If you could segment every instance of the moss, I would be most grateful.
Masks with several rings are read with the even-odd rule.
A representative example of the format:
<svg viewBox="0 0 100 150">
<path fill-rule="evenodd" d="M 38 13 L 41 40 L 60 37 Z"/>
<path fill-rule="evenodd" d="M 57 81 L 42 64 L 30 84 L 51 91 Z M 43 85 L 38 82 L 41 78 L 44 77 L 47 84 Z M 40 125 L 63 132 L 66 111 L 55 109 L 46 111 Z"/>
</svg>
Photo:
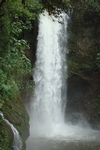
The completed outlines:
<svg viewBox="0 0 100 150">
<path fill-rule="evenodd" d="M 2 118 L 0 115 L 0 150 L 11 150 L 12 142 L 13 138 L 13 134 L 11 129 L 10 128 Z"/>
<path fill-rule="evenodd" d="M 25 141 L 29 134 L 28 132 L 29 122 L 29 118 L 27 113 L 25 109 L 21 98 L 19 98 L 21 97 L 17 95 L 15 99 L 13 99 L 7 100 L 4 104 L 2 108 L 2 112 L 3 112 L 6 119 L 10 121 L 9 122 L 13 124 L 19 132 L 21 137 L 24 144 L 22 145 L 25 145 Z M 10 150 L 5 147 L 10 147 L 12 144 L 13 138 L 9 138 L 11 139 L 8 138 L 13 136 L 11 136 L 12 132 L 10 131 L 9 133 L 9 126 L 5 126 L 3 125 L 3 126 L 2 128 L 2 124 L 4 124 L 6 123 L 3 121 L 2 122 L 2 117 L 0 120 L 0 129 L 3 134 L 0 134 L 3 137 L 0 137 L 1 140 L 2 138 L 2 141 L 0 141 L 8 144 L 2 144 L 2 150 L 3 150 L 4 147 L 4 150 Z M 27 132 L 25 135 L 24 132 Z M 4 146 L 5 145 L 7 146 Z"/>
</svg>

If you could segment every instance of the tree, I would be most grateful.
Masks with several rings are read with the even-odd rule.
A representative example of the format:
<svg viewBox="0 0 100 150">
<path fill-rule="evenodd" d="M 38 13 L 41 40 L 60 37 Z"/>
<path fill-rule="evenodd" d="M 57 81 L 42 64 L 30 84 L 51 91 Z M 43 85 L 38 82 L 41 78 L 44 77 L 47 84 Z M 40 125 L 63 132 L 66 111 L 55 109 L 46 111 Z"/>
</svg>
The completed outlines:
<svg viewBox="0 0 100 150">
<path fill-rule="evenodd" d="M 29 38 L 28 36 L 26 40 L 24 37 L 24 34 L 26 31 L 29 32 L 32 30 L 32 21 L 37 19 L 38 15 L 38 13 L 42 10 L 42 6 L 39 2 L 35 1 L 33 2 L 30 0 L 31 1 L 30 5 L 26 0 L 24 1 L 18 0 L 14 1 L 12 0 L 10 1 L 1 1 L 0 4 L 1 9 L 0 10 L 0 23 L 1 21 L 0 28 L 1 28 L 0 33 L 0 77 L 1 81 L 0 86 L 0 94 L 1 92 L 0 99 L 0 106 L 3 106 L 3 102 L 8 99 L 15 98 L 15 96 L 19 91 L 20 86 L 21 88 L 21 82 L 22 84 L 23 77 L 31 72 L 31 63 L 26 54 L 26 50 L 27 52 L 29 49 L 30 43 Z"/>
</svg>

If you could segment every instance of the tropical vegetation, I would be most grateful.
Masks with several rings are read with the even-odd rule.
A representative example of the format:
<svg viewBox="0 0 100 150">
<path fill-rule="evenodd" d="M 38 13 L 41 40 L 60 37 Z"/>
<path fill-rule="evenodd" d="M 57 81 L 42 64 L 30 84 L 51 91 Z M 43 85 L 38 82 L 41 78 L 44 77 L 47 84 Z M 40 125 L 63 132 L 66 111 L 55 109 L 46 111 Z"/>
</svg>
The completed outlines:
<svg viewBox="0 0 100 150">
<path fill-rule="evenodd" d="M 26 121 L 21 117 L 24 116 L 24 111 L 22 107 L 21 108 L 22 103 L 20 99 L 20 95 L 23 89 L 29 87 L 32 83 L 28 81 L 28 85 L 26 84 L 27 80 L 27 76 L 29 78 L 32 72 L 32 66 L 29 55 L 30 45 L 32 39 L 33 27 L 35 22 L 38 22 L 38 14 L 42 12 L 45 8 L 51 13 L 58 13 L 62 10 L 71 12 L 70 14 L 71 18 L 69 22 L 69 35 L 68 46 L 70 50 L 68 63 L 69 65 L 69 75 L 76 74 L 81 75 L 85 72 L 93 72 L 100 73 L 100 20 L 99 22 L 100 14 L 100 0 L 14 0 L 16 1 L 10 0 L 0 0 L 0 110 L 3 111 L 8 118 L 11 114 L 15 119 L 14 113 L 17 114 L 18 112 L 18 116 L 23 123 L 20 129 L 19 128 L 20 134 Z M 10 146 L 9 144 L 11 139 L 9 137 L 7 127 L 5 124 L 3 127 L 4 121 L 0 116 L 0 149 L 5 150 L 9 150 Z"/>
</svg>

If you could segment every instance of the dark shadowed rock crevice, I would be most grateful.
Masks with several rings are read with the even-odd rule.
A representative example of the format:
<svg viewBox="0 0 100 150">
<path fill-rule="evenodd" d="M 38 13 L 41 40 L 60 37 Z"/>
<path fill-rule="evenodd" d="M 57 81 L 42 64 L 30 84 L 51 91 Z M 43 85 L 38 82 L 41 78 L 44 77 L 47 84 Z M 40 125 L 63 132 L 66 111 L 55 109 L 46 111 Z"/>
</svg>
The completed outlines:
<svg viewBox="0 0 100 150">
<path fill-rule="evenodd" d="M 88 121 L 88 122 L 93 127 L 91 128 L 100 129 L 100 111 L 99 104 L 100 104 L 98 96 L 100 92 L 100 80 L 98 75 L 94 75 L 81 77 L 76 75 L 73 75 L 72 77 L 68 79 L 68 99 L 66 109 L 66 119 L 75 124 L 76 123 L 81 119 L 82 119 L 82 117 Z"/>
<path fill-rule="evenodd" d="M 33 22 L 33 27 L 30 34 L 31 34 L 31 39 L 29 53 L 28 51 L 29 55 L 29 59 L 31 60 L 32 68 L 34 66 L 36 59 L 36 54 L 37 42 L 38 28 L 38 21 L 34 21 L 36 22 Z"/>
</svg>

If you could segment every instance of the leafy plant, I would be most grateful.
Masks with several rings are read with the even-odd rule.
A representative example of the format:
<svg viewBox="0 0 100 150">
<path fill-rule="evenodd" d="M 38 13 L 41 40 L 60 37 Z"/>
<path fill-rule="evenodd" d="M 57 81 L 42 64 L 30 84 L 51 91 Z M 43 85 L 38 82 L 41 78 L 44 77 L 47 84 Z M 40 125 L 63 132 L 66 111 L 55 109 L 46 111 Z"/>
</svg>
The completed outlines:
<svg viewBox="0 0 100 150">
<path fill-rule="evenodd" d="M 97 67 L 98 66 L 99 69 L 100 67 L 100 53 L 97 53 L 96 62 Z"/>
<path fill-rule="evenodd" d="M 38 2 L 40 1 L 33 0 L 35 1 L 26 1 L 28 0 L 23 1 L 19 0 L 14 1 L 10 0 L 12 1 L 5 1 L 0 3 L 1 4 L 0 7 L 1 7 L 0 12 L 0 20 L 1 24 L 0 37 L 0 77 L 1 81 L 0 86 L 0 94 L 1 92 L 0 99 L 0 107 L 2 107 L 4 103 L 5 100 L 9 99 L 14 98 L 17 93 L 18 93 L 22 83 L 23 77 L 31 73 L 31 63 L 29 59 L 26 54 L 26 50 L 28 53 L 29 47 L 30 49 L 30 44 L 28 40 L 24 39 L 24 34 L 26 31 L 29 32 L 32 30 L 32 24 L 35 19 L 37 19 L 38 15 L 38 13 L 42 11 L 42 5 Z"/>
</svg>

